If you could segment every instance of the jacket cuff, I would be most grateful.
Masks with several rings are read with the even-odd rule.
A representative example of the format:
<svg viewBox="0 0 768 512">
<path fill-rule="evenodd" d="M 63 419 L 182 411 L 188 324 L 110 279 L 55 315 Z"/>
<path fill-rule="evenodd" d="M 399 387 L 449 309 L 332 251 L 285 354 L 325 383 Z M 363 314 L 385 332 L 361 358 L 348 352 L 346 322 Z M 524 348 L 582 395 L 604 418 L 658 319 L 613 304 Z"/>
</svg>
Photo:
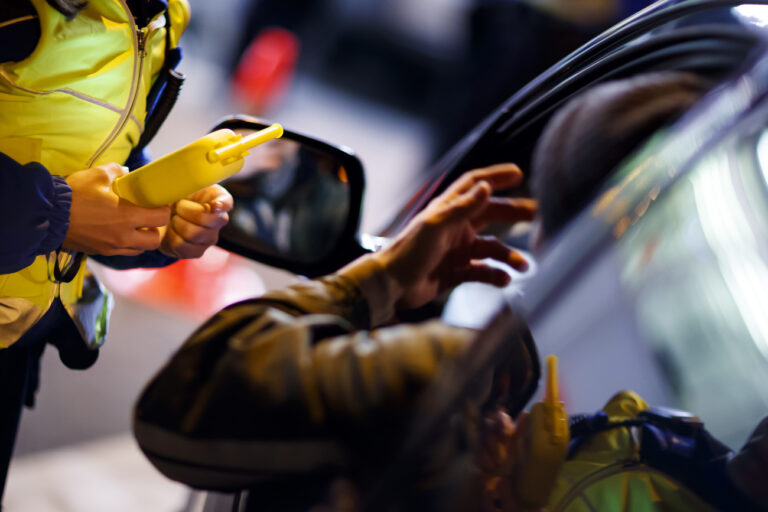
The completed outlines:
<svg viewBox="0 0 768 512">
<path fill-rule="evenodd" d="M 341 269 L 337 273 L 355 282 L 359 288 L 368 305 L 370 318 L 372 327 L 380 326 L 393 318 L 395 311 L 395 304 L 402 292 L 401 287 L 389 276 L 375 256 L 371 254 L 359 258 Z"/>
<path fill-rule="evenodd" d="M 152 251 L 146 251 L 136 256 L 117 256 L 89 255 L 89 258 L 99 262 L 113 269 L 120 270 L 126 270 L 138 268 L 162 268 L 178 261 L 178 259 L 164 254 L 157 249 Z"/>
<path fill-rule="evenodd" d="M 40 253 L 43 254 L 54 251 L 62 245 L 69 227 L 70 215 L 70 211 L 72 200 L 72 190 L 63 176 L 52 176 L 53 190 L 53 194 L 50 201 L 49 226 L 45 237 L 40 244 Z"/>
</svg>

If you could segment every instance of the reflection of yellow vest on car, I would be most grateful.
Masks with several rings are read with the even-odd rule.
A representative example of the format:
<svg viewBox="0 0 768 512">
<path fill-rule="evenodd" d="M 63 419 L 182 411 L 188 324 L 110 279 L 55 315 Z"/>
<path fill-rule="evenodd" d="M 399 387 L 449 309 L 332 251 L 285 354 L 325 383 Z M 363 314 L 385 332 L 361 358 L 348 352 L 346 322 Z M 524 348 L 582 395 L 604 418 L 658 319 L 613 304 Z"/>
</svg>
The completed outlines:
<svg viewBox="0 0 768 512">
<path fill-rule="evenodd" d="M 32 0 L 40 20 L 41 36 L 35 51 L 23 61 L 0 64 L 0 151 L 21 163 L 39 162 L 53 174 L 63 176 L 109 162 L 124 162 L 137 144 L 144 129 L 147 95 L 163 64 L 166 44 L 166 18 L 164 14 L 156 15 L 146 27 L 138 28 L 123 0 L 92 0 L 74 19 L 69 20 L 42 0 Z M 31 265 L 15 273 L 0 275 L 0 348 L 8 347 L 41 318 L 58 296 L 61 300 L 83 336 L 90 345 L 99 346 L 106 333 L 106 298 L 88 297 L 89 321 L 77 317 L 78 302 L 83 298 L 83 283 L 87 273 L 84 258 L 74 278 L 68 282 L 58 282 L 53 273 L 57 258 L 61 267 L 72 257 L 68 253 L 39 255 Z M 169 4 L 170 26 L 169 42 L 175 47 L 188 21 L 189 12 L 186 0 L 171 0 Z"/>
</svg>

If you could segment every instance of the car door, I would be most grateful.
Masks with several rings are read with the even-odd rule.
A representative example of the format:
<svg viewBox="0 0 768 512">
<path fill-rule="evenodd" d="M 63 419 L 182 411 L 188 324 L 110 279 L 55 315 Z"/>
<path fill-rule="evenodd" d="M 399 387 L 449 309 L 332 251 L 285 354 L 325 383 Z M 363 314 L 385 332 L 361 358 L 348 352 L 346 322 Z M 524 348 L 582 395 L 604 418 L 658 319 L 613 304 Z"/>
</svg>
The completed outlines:
<svg viewBox="0 0 768 512">
<path fill-rule="evenodd" d="M 606 398 L 605 394 L 637 382 L 640 392 L 657 403 L 686 406 L 687 394 L 676 392 L 675 379 L 689 389 L 700 385 L 696 362 L 676 372 L 666 368 L 683 368 L 687 355 L 697 350 L 686 341 L 669 356 L 660 356 L 664 347 L 678 347 L 655 340 L 642 342 L 635 305 L 649 288 L 639 286 L 607 295 L 594 284 L 606 279 L 621 286 L 622 269 L 632 269 L 647 251 L 633 245 L 642 226 L 648 225 L 648 233 L 658 233 L 672 214 L 663 204 L 676 205 L 694 215 L 702 215 L 703 210 L 686 208 L 684 199 L 675 199 L 688 178 L 668 175 L 669 164 L 678 169 L 713 168 L 705 163 L 733 154 L 753 155 L 751 168 L 716 165 L 713 172 L 720 177 L 736 174 L 752 177 L 750 184 L 764 186 L 760 179 L 763 167 L 758 154 L 768 153 L 768 143 L 761 143 L 768 105 L 758 105 L 759 91 L 753 90 L 754 95 L 737 103 L 739 112 L 726 108 L 739 97 L 728 95 L 719 108 L 708 109 L 710 122 L 694 130 L 687 130 L 703 118 L 694 115 L 687 120 L 679 136 L 658 143 L 668 148 L 655 173 L 644 173 L 644 180 L 638 183 L 628 169 L 617 177 L 617 183 L 632 183 L 622 188 L 632 202 L 630 212 L 652 193 L 657 194 L 634 223 L 614 238 L 615 223 L 593 217 L 589 210 L 573 225 L 545 259 L 540 276 L 531 281 L 524 301 L 541 354 L 551 352 L 561 356 L 566 400 L 572 411 L 597 409 Z M 516 95 L 449 154 L 390 227 L 393 232 L 471 162 L 481 162 L 494 143 L 522 141 L 524 132 L 533 140 L 536 126 L 558 105 L 587 86 L 608 77 L 654 69 L 676 69 L 683 65 L 709 73 L 715 80 L 735 71 L 758 45 L 759 36 L 723 27 L 698 33 L 683 24 L 685 16 L 702 14 L 704 5 L 729 15 L 736 2 L 711 1 L 657 4 L 649 13 L 655 22 L 647 24 L 634 18 L 606 35 L 608 43 L 593 42 Z M 764 378 L 762 341 L 752 335 L 746 319 L 731 334 L 744 348 L 743 355 L 756 361 L 757 380 L 742 381 L 735 389 L 748 389 L 746 408 L 723 411 L 714 407 L 701 413 L 708 422 L 716 415 L 749 424 L 760 403 L 768 404 L 762 391 L 751 385 Z M 428 444 L 429 424 L 441 421 L 445 410 L 428 411 L 407 446 L 423 447 Z M 503 344 L 504 336 L 520 335 L 520 322 L 499 321 L 492 324 L 489 338 Z M 722 130 L 724 141 L 709 151 L 688 144 L 689 154 L 675 154 L 673 148 L 701 137 L 709 141 Z M 626 358 L 616 339 L 639 340 L 637 352 Z M 713 324 L 710 341 L 722 343 L 729 337 Z M 669 25 L 676 35 L 656 38 L 653 29 Z M 692 308 L 678 314 L 683 327 L 698 309 Z M 649 309 L 649 318 L 664 318 L 666 309 Z M 686 229 L 670 232 L 671 240 L 685 240 Z M 701 59 L 703 52 L 713 50 L 719 57 L 710 62 Z M 727 299 L 728 279 L 722 277 L 719 294 Z M 690 255 L 680 251 L 675 260 L 679 266 L 687 262 Z M 706 390 L 714 396 L 722 382 L 714 380 Z M 714 254 L 727 246 L 727 240 L 709 248 Z M 407 474 L 407 467 L 393 467 L 390 474 Z M 702 227 L 699 240 L 706 248 L 709 240 Z M 443 403 L 450 407 L 459 398 L 449 396 Z M 646 278 L 637 272 L 633 283 L 642 283 Z M 687 283 L 696 283 L 698 273 L 692 272 Z M 598 371 L 609 375 L 602 380 L 593 378 Z M 716 195 L 707 200 L 710 208 L 717 204 Z M 616 45 L 626 49 L 626 53 L 612 53 Z M 497 355 L 489 348 L 485 352 L 489 360 Z M 630 298 L 624 301 L 615 300 L 622 292 Z M 731 375 L 739 371 L 733 364 L 727 370 Z M 717 366 L 717 357 L 710 357 L 710 366 Z M 687 197 L 688 202 L 697 200 L 695 192 Z M 691 171 L 691 179 L 698 179 L 699 171 Z M 652 268 L 665 268 L 663 259 Z M 481 361 L 472 367 L 488 369 Z M 670 13 L 663 9 L 685 6 Z M 712 403 L 725 400 L 720 393 Z M 700 228 L 708 222 L 698 217 Z M 467 390 L 451 386 L 458 394 Z M 738 433 L 725 433 L 736 440 Z M 760 72 L 765 74 L 767 63 L 763 64 Z M 580 266 L 593 257 L 591 265 Z M 406 453 L 400 459 L 410 461 Z M 614 34 L 627 30 L 622 37 Z M 761 247 L 750 242 L 747 247 Z M 582 341 L 594 344 L 587 348 Z"/>
<path fill-rule="evenodd" d="M 653 405 L 687 409 L 700 417 L 715 436 L 737 449 L 768 410 L 768 323 L 764 314 L 768 306 L 768 75 L 768 53 L 749 71 L 706 97 L 700 105 L 667 131 L 658 135 L 622 167 L 606 189 L 549 246 L 536 276 L 524 284 L 523 293 L 511 295 L 478 337 L 476 350 L 431 387 L 405 446 L 409 451 L 398 455 L 397 463 L 385 474 L 374 498 L 384 501 L 408 483 L 409 470 L 430 448 L 435 433 L 477 382 L 488 377 L 530 328 L 538 353 L 559 356 L 560 394 L 570 414 L 597 411 L 614 393 L 627 388 L 637 392 Z"/>
<path fill-rule="evenodd" d="M 641 393 L 650 403 L 689 410 L 702 417 L 713 433 L 736 449 L 768 410 L 768 324 L 765 313 L 768 303 L 768 128 L 768 103 L 762 97 L 768 86 L 768 60 L 763 58 L 754 69 L 705 99 L 702 105 L 669 131 L 659 135 L 621 169 L 615 179 L 551 247 L 541 264 L 540 274 L 526 285 L 524 297 L 531 329 L 541 353 L 554 353 L 560 357 L 564 392 L 570 413 L 598 410 L 617 390 L 629 388 Z"/>
</svg>

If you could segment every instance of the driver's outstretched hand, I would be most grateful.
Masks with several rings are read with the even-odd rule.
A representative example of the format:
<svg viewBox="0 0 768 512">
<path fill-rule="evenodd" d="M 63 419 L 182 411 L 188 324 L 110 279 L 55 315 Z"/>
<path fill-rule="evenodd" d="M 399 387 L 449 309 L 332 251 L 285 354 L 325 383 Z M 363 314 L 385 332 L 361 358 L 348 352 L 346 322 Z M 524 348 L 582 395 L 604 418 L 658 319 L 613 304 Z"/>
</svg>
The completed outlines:
<svg viewBox="0 0 768 512">
<path fill-rule="evenodd" d="M 516 165 L 507 163 L 470 171 L 465 174 L 414 218 L 392 244 L 373 256 L 396 286 L 395 309 L 410 309 L 422 306 L 444 291 L 464 282 L 474 281 L 503 286 L 509 283 L 510 277 L 505 271 L 479 261 L 488 258 L 505 263 L 518 270 L 525 270 L 529 266 L 522 255 L 493 238 L 478 236 L 479 232 L 492 223 L 512 223 L 533 220 L 538 205 L 533 199 L 492 197 L 493 192 L 514 187 L 520 184 L 524 175 Z"/>
</svg>

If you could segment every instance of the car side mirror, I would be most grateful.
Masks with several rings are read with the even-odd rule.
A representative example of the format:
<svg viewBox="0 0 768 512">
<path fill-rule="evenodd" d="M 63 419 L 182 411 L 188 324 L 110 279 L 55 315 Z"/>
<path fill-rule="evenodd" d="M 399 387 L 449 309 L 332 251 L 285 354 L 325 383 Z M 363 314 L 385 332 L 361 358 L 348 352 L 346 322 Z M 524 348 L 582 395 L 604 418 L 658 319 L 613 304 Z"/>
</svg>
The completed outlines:
<svg viewBox="0 0 768 512">
<path fill-rule="evenodd" d="M 310 277 L 332 272 L 366 251 L 358 244 L 357 236 L 364 185 L 364 177 L 361 162 L 349 149 L 333 145 L 286 129 L 282 138 L 273 140 L 251 149 L 245 158 L 242 170 L 220 184 L 229 191 L 234 200 L 229 223 L 221 231 L 218 245 L 226 250 L 269 265 Z M 227 128 L 244 136 L 267 127 L 271 124 L 248 116 L 236 116 L 222 120 L 213 130 Z"/>
</svg>

